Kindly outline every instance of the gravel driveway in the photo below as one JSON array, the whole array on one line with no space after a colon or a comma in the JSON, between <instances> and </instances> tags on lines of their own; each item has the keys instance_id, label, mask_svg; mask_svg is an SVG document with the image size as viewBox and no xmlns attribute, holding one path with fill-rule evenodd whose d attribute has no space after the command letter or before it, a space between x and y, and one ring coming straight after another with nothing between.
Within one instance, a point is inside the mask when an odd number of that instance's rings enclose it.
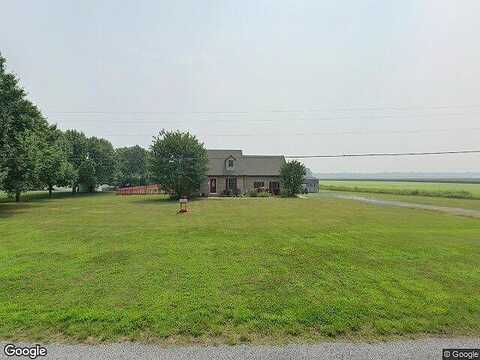
<instances>
[{"instance_id":1,"label":"gravel driveway","mask_svg":"<svg viewBox=\"0 0 480 360\"><path fill-rule=\"evenodd\" d=\"M433 211L447 213L453 215L471 217L476 218L480 218L480 211L476 210L467 209L452 207L439 206L422 204L399 201L389 200L383 200L372 198L363 197L361 196L334 193L327 196L330 196L341 199L354 200L366 203L383 206L391 206L409 208L428 210Z\"/></svg>"},{"instance_id":2,"label":"gravel driveway","mask_svg":"<svg viewBox=\"0 0 480 360\"><path fill-rule=\"evenodd\" d=\"M442 349L449 348L480 348L480 338L431 338L427 339L405 341L366 343L328 342L313 345L259 346L242 345L238 346L163 348L159 346L130 343L122 343L106 345L63 345L55 344L45 345L48 352L46 357L40 357L36 359L65 359L74 360L81 359L104 360L162 359L166 360L177 359L213 360L218 359L260 359L264 360L293 359L328 359L363 360L406 359L437 360L442 359ZM5 343L2 343L2 352L1 359L28 359L28 357L6 357L3 352Z\"/></svg>"}]
</instances>

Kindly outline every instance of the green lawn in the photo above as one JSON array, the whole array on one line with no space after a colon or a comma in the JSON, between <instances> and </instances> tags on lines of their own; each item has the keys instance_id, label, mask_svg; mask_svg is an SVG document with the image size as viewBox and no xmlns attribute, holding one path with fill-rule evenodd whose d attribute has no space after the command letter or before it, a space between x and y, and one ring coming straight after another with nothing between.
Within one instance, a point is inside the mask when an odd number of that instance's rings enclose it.
<instances>
[{"instance_id":1,"label":"green lawn","mask_svg":"<svg viewBox=\"0 0 480 360\"><path fill-rule=\"evenodd\" d=\"M320 180L320 187L325 190L346 191L367 192L390 193L400 195L418 195L460 198L471 198L480 199L480 183L475 184L455 183L410 182L404 181L399 182L387 181L372 181L350 180L340 181L342 180Z\"/></svg>"},{"instance_id":2,"label":"green lawn","mask_svg":"<svg viewBox=\"0 0 480 360\"><path fill-rule=\"evenodd\" d=\"M189 205L189 214L176 215L178 205L156 196L121 196L99 194L26 202L28 203L0 203L0 338L50 341L117 341L122 340L157 341L170 343L203 342L235 343L244 342L308 341L329 337L372 338L429 334L480 335L480 268L477 261L480 248L480 221L420 210L371 206L359 202L329 198L303 199L257 198L192 201Z\"/></svg>"}]
</instances>

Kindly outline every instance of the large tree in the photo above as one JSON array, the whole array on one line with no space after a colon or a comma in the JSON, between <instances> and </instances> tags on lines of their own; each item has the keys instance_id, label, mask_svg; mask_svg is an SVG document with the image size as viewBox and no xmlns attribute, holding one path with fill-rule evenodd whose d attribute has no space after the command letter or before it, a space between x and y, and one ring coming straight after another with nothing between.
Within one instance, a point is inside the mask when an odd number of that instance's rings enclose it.
<instances>
[{"instance_id":1,"label":"large tree","mask_svg":"<svg viewBox=\"0 0 480 360\"><path fill-rule=\"evenodd\" d=\"M88 159L83 161L78 170L78 175L79 183L83 185L88 192L94 192L97 181L95 171L95 165L93 161Z\"/></svg>"},{"instance_id":2,"label":"large tree","mask_svg":"<svg viewBox=\"0 0 480 360\"><path fill-rule=\"evenodd\" d=\"M59 140L59 144L66 159L70 165L70 185L72 189L72 193L74 193L78 190L79 178L79 169L81 165L88 157L88 139L83 133L75 130L68 130L64 132Z\"/></svg>"},{"instance_id":3,"label":"large tree","mask_svg":"<svg viewBox=\"0 0 480 360\"><path fill-rule=\"evenodd\" d=\"M124 186L136 186L148 184L148 171L147 167L148 155L148 151L140 146L136 145L137 146L118 148L116 150L116 162L117 160L115 181L116 185L123 187Z\"/></svg>"},{"instance_id":4,"label":"large tree","mask_svg":"<svg viewBox=\"0 0 480 360\"><path fill-rule=\"evenodd\" d=\"M49 144L42 150L38 160L36 172L38 178L39 186L45 188L49 191L49 197L51 197L54 186L65 186L70 185L73 175L73 167L66 161L65 156L61 148L56 142L52 144Z\"/></svg>"},{"instance_id":5,"label":"large tree","mask_svg":"<svg viewBox=\"0 0 480 360\"><path fill-rule=\"evenodd\" d=\"M299 161L294 160L286 163L282 166L280 174L283 194L287 196L292 197L301 192L305 175L306 175L306 167Z\"/></svg>"},{"instance_id":6,"label":"large tree","mask_svg":"<svg viewBox=\"0 0 480 360\"><path fill-rule=\"evenodd\" d=\"M15 75L6 71L6 60L0 54L0 160L1 188L9 194L14 194L16 201L20 201L20 193L35 186L35 169L36 161L41 145L43 132L49 127L39 110L27 99L25 90L20 86L19 81Z\"/></svg>"},{"instance_id":7,"label":"large tree","mask_svg":"<svg viewBox=\"0 0 480 360\"><path fill-rule=\"evenodd\" d=\"M174 198L193 195L199 190L201 183L206 178L207 165L208 161L207 152L203 144L193 135L187 132L162 130L156 138L155 136L151 148L151 152L150 167L152 176L165 190L169 191Z\"/></svg>"},{"instance_id":8,"label":"large tree","mask_svg":"<svg viewBox=\"0 0 480 360\"><path fill-rule=\"evenodd\" d=\"M108 140L101 138L92 137L88 139L88 157L92 162L94 166L95 172L95 178L98 185L105 184L111 184L114 180L116 160L115 159L115 151L112 145Z\"/></svg>"}]
</instances>

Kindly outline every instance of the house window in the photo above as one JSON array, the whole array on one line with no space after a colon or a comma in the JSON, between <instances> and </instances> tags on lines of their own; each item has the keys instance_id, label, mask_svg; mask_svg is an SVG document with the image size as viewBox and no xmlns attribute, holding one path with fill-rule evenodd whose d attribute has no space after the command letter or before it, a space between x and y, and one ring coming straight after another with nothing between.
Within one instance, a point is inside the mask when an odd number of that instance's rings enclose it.
<instances>
[{"instance_id":1,"label":"house window","mask_svg":"<svg viewBox=\"0 0 480 360\"><path fill-rule=\"evenodd\" d=\"M254 183L254 187L255 189L262 188L265 186L264 182L262 181L255 181Z\"/></svg>"},{"instance_id":2,"label":"house window","mask_svg":"<svg viewBox=\"0 0 480 360\"><path fill-rule=\"evenodd\" d=\"M232 159L228 159L227 162L227 168L229 169L233 169L234 167L234 160Z\"/></svg>"}]
</instances>

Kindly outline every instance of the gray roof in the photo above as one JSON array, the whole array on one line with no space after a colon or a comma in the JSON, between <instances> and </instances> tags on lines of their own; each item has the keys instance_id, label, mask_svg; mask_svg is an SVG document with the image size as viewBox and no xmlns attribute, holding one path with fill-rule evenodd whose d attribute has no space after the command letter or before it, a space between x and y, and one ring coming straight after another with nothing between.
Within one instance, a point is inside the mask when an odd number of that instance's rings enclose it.
<instances>
[{"instance_id":1,"label":"gray roof","mask_svg":"<svg viewBox=\"0 0 480 360\"><path fill-rule=\"evenodd\" d=\"M281 167L285 162L284 156L251 155L243 155L241 150L207 150L209 159L207 175L234 175L239 176L243 175L248 176L279 176ZM232 170L227 170L225 163L228 158L233 158L235 161L235 168Z\"/></svg>"},{"instance_id":2,"label":"gray roof","mask_svg":"<svg viewBox=\"0 0 480 360\"><path fill-rule=\"evenodd\" d=\"M308 167L306 170L306 174L305 179L314 180L319 180L312 172Z\"/></svg>"}]
</instances>

